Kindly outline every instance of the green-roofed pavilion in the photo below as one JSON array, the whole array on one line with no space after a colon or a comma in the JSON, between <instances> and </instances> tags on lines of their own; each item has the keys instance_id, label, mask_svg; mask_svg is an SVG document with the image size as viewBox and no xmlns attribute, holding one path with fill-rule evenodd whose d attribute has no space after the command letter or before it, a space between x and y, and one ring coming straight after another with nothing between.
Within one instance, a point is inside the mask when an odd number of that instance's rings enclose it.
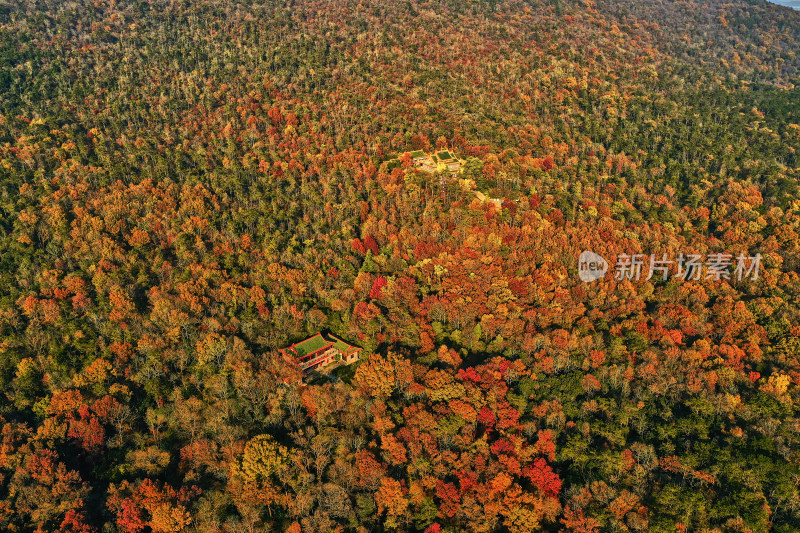
<instances>
[{"instance_id":1,"label":"green-roofed pavilion","mask_svg":"<svg viewBox=\"0 0 800 533\"><path fill-rule=\"evenodd\" d=\"M311 337L280 350L283 355L296 361L305 372L321 369L335 363L349 364L357 360L361 348L349 344L335 336L331 335L325 336L321 332Z\"/></svg>"}]
</instances>

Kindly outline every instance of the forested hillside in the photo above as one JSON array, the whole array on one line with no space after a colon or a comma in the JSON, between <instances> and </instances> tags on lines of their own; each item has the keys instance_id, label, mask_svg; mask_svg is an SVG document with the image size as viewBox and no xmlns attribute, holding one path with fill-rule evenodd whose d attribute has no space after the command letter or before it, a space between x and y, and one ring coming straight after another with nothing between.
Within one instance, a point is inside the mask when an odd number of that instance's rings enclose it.
<instances>
[{"instance_id":1,"label":"forested hillside","mask_svg":"<svg viewBox=\"0 0 800 533\"><path fill-rule=\"evenodd\" d=\"M405 531L427 532L795 532L800 514L800 13L758 0L510 0L291 0L0 0L0 531L98 533ZM759 275L741 279L615 279L615 259L627 255L723 254L761 258ZM277 351L322 330L363 348L358 363L304 378L299 367ZM446 149L465 162L458 179L420 172L403 153ZM587 284L579 279L578 255L593 250L611 263L605 278Z\"/></svg>"}]
</instances>

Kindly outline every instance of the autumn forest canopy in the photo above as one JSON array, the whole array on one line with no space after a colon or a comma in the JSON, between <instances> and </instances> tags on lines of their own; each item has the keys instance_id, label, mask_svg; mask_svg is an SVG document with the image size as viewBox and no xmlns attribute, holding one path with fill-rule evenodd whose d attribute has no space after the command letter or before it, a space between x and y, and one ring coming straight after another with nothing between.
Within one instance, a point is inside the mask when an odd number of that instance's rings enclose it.
<instances>
[{"instance_id":1,"label":"autumn forest canopy","mask_svg":"<svg viewBox=\"0 0 800 533\"><path fill-rule=\"evenodd\" d=\"M396 0L0 0L0 531L93 533L412 532L797 532L800 510L800 12L758 0ZM760 256L760 270L754 279L615 279L615 259L631 254ZM358 361L307 375L285 349L322 332L302 348L343 345ZM579 279L578 255L590 249L611 263L605 277L587 284ZM456 161L457 171L415 167L411 152Z\"/></svg>"}]
</instances>

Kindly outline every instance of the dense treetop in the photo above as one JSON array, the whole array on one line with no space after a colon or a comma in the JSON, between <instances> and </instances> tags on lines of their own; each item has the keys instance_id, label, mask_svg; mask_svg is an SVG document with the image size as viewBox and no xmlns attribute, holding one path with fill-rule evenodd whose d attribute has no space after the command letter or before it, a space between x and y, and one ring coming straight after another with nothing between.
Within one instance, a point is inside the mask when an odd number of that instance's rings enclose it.
<instances>
[{"instance_id":1,"label":"dense treetop","mask_svg":"<svg viewBox=\"0 0 800 533\"><path fill-rule=\"evenodd\" d=\"M659 531L792 532L800 521L800 195L800 13L759 0L709 1L328 1L0 1L0 530L21 532L470 531ZM762 254L756 280L616 280L614 258L634 254ZM277 349L324 330L364 348L360 362L308 380ZM407 151L447 149L466 162L456 180L386 163ZM578 253L592 249L613 263L607 278L586 285L578 279Z\"/></svg>"}]
</instances>

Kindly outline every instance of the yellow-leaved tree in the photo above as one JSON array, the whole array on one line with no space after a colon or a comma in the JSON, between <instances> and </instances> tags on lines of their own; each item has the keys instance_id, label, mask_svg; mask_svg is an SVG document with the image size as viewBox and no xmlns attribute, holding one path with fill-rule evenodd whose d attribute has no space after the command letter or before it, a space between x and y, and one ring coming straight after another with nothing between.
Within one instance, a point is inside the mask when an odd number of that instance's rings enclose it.
<instances>
[{"instance_id":1,"label":"yellow-leaved tree","mask_svg":"<svg viewBox=\"0 0 800 533\"><path fill-rule=\"evenodd\" d=\"M260 435L253 438L246 444L241 463L238 469L245 480L249 482L267 482L285 466L288 459L288 452L287 448L278 443L269 435Z\"/></svg>"},{"instance_id":2,"label":"yellow-leaved tree","mask_svg":"<svg viewBox=\"0 0 800 533\"><path fill-rule=\"evenodd\" d=\"M254 437L246 444L240 461L236 462L232 465L229 481L229 488L233 493L238 495L237 505L249 508L265 506L272 516L271 506L275 505L284 507L288 505L291 499L289 493L282 488L281 475L289 465L289 451L286 447L275 441L272 436L264 434Z\"/></svg>"}]
</instances>

